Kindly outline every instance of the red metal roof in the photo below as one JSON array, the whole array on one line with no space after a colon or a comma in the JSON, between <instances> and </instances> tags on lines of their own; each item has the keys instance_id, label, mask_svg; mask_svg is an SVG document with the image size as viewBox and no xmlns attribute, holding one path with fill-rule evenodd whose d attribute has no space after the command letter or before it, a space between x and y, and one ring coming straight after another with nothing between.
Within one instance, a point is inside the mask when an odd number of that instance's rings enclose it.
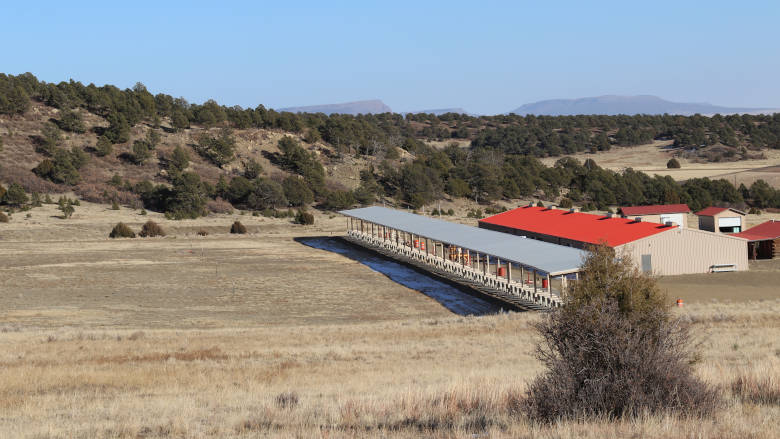
<instances>
[{"instance_id":1,"label":"red metal roof","mask_svg":"<svg viewBox=\"0 0 780 439\"><path fill-rule=\"evenodd\" d=\"M605 216L564 210L531 206L527 206L505 212L480 220L480 222L502 226L545 235L563 238L575 241L597 244L604 242L610 247L614 247L675 228L652 222L636 222L632 219L616 217L609 218Z\"/></svg>"},{"instance_id":2,"label":"red metal roof","mask_svg":"<svg viewBox=\"0 0 780 439\"><path fill-rule=\"evenodd\" d=\"M722 207L708 207L698 212L696 212L696 215L703 216L713 216L726 210L728 210L728 208Z\"/></svg>"},{"instance_id":3,"label":"red metal roof","mask_svg":"<svg viewBox=\"0 0 780 439\"><path fill-rule=\"evenodd\" d=\"M691 208L686 204L670 204L666 205L633 206L623 207L622 206L621 211L625 216L648 215L662 214L683 213L689 213Z\"/></svg>"},{"instance_id":4,"label":"red metal roof","mask_svg":"<svg viewBox=\"0 0 780 439\"><path fill-rule=\"evenodd\" d=\"M772 240L780 237L780 221L770 220L772 221L767 221L754 227L739 233L731 234L730 236L740 237L748 240L749 241L753 241Z\"/></svg>"},{"instance_id":5,"label":"red metal roof","mask_svg":"<svg viewBox=\"0 0 780 439\"><path fill-rule=\"evenodd\" d=\"M721 207L708 207L694 214L701 216L713 216L718 214L724 211L729 210L742 215L745 215L746 213L733 208Z\"/></svg>"}]
</instances>

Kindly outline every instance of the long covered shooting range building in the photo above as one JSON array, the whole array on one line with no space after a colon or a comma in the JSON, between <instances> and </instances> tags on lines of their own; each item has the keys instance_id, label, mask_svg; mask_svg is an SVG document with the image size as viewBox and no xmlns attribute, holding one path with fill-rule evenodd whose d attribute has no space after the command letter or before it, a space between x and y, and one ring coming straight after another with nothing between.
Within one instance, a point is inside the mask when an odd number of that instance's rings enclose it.
<instances>
[{"instance_id":1,"label":"long covered shooting range building","mask_svg":"<svg viewBox=\"0 0 780 439\"><path fill-rule=\"evenodd\" d=\"M672 275L729 271L748 270L747 241L739 237L688 228L683 228L671 222L664 224L644 221L640 218L622 218L611 215L598 215L548 207L538 207L529 205L498 214L479 221L478 227L576 248L586 248L590 245L603 244L629 255L641 270L659 275Z\"/></svg>"},{"instance_id":2,"label":"long covered shooting range building","mask_svg":"<svg viewBox=\"0 0 780 439\"><path fill-rule=\"evenodd\" d=\"M431 218L393 209L376 206L340 211L347 219L347 238L367 248L377 248L389 253L423 262L431 267L532 302L545 307L556 307L561 305L567 282L576 279L587 252L583 250Z\"/></svg>"}]
</instances>

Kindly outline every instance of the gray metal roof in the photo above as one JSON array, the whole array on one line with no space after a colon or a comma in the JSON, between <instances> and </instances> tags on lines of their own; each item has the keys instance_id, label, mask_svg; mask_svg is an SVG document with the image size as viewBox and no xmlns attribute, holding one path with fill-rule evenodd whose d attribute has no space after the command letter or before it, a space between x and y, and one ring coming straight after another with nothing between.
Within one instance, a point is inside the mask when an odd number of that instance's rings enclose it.
<instances>
[{"instance_id":1,"label":"gray metal roof","mask_svg":"<svg viewBox=\"0 0 780 439\"><path fill-rule=\"evenodd\" d=\"M578 271L587 253L586 251L513 235L431 218L398 210L375 206L341 211L339 212L344 215L402 231L480 253L497 257L504 261L509 261L551 274L561 274Z\"/></svg>"}]
</instances>

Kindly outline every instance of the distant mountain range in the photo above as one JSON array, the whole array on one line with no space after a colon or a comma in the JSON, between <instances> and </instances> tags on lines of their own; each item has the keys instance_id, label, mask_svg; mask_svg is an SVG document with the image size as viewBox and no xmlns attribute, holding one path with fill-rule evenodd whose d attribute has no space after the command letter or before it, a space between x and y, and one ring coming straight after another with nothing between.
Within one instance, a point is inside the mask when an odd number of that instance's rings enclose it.
<instances>
[{"instance_id":1,"label":"distant mountain range","mask_svg":"<svg viewBox=\"0 0 780 439\"><path fill-rule=\"evenodd\" d=\"M413 114L429 114L440 115L448 113L465 114L470 114L464 109L459 107L457 108L451 108L433 109L417 111L407 112Z\"/></svg>"},{"instance_id":2,"label":"distant mountain range","mask_svg":"<svg viewBox=\"0 0 780 439\"><path fill-rule=\"evenodd\" d=\"M574 115L589 114L606 115L663 114L690 115L697 114L707 115L722 114L774 112L778 110L763 108L742 108L717 106L706 103L681 103L668 101L653 95L622 96L612 95L590 97L575 99L560 99L540 101L523 105L511 112L520 115Z\"/></svg>"},{"instance_id":3,"label":"distant mountain range","mask_svg":"<svg viewBox=\"0 0 780 439\"><path fill-rule=\"evenodd\" d=\"M618 95L597 96L574 99L563 99L545 100L523 105L510 112L520 115L577 115L660 114L690 115L739 114L747 113L752 114L780 112L780 109L770 108L746 108L718 106L707 103L684 103L668 101L653 95L622 96ZM352 114L373 114L393 112L391 108L378 99L342 103L281 108L277 110L299 113ZM414 114L423 113L439 115L450 113L476 115L468 112L461 107L404 112L401 114Z\"/></svg>"},{"instance_id":4,"label":"distant mountain range","mask_svg":"<svg viewBox=\"0 0 780 439\"><path fill-rule=\"evenodd\" d=\"M284 111L296 113L311 113L340 114L349 114L353 115L362 114L374 114L392 112L392 109L380 100L376 99L372 100L367 100L333 104L280 108L279 111Z\"/></svg>"},{"instance_id":5,"label":"distant mountain range","mask_svg":"<svg viewBox=\"0 0 780 439\"><path fill-rule=\"evenodd\" d=\"M305 106L281 108L277 111L284 111L296 113L315 113L336 114L349 114L353 115L362 114L376 114L380 113L393 112L391 108L378 99L368 100L332 104ZM428 114L441 115L446 113L469 114L462 108L441 108L407 112L401 114L406 114L410 113L415 114L423 113Z\"/></svg>"}]
</instances>

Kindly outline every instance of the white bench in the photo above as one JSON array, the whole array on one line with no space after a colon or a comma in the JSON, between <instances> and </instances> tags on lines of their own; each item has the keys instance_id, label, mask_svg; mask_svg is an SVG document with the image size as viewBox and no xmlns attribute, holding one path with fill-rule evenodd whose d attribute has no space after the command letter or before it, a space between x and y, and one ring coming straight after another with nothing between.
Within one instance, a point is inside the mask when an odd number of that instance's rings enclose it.
<instances>
[{"instance_id":1,"label":"white bench","mask_svg":"<svg viewBox=\"0 0 780 439\"><path fill-rule=\"evenodd\" d=\"M736 271L736 265L734 264L715 264L710 267L710 271L714 273L717 272L729 272Z\"/></svg>"}]
</instances>

